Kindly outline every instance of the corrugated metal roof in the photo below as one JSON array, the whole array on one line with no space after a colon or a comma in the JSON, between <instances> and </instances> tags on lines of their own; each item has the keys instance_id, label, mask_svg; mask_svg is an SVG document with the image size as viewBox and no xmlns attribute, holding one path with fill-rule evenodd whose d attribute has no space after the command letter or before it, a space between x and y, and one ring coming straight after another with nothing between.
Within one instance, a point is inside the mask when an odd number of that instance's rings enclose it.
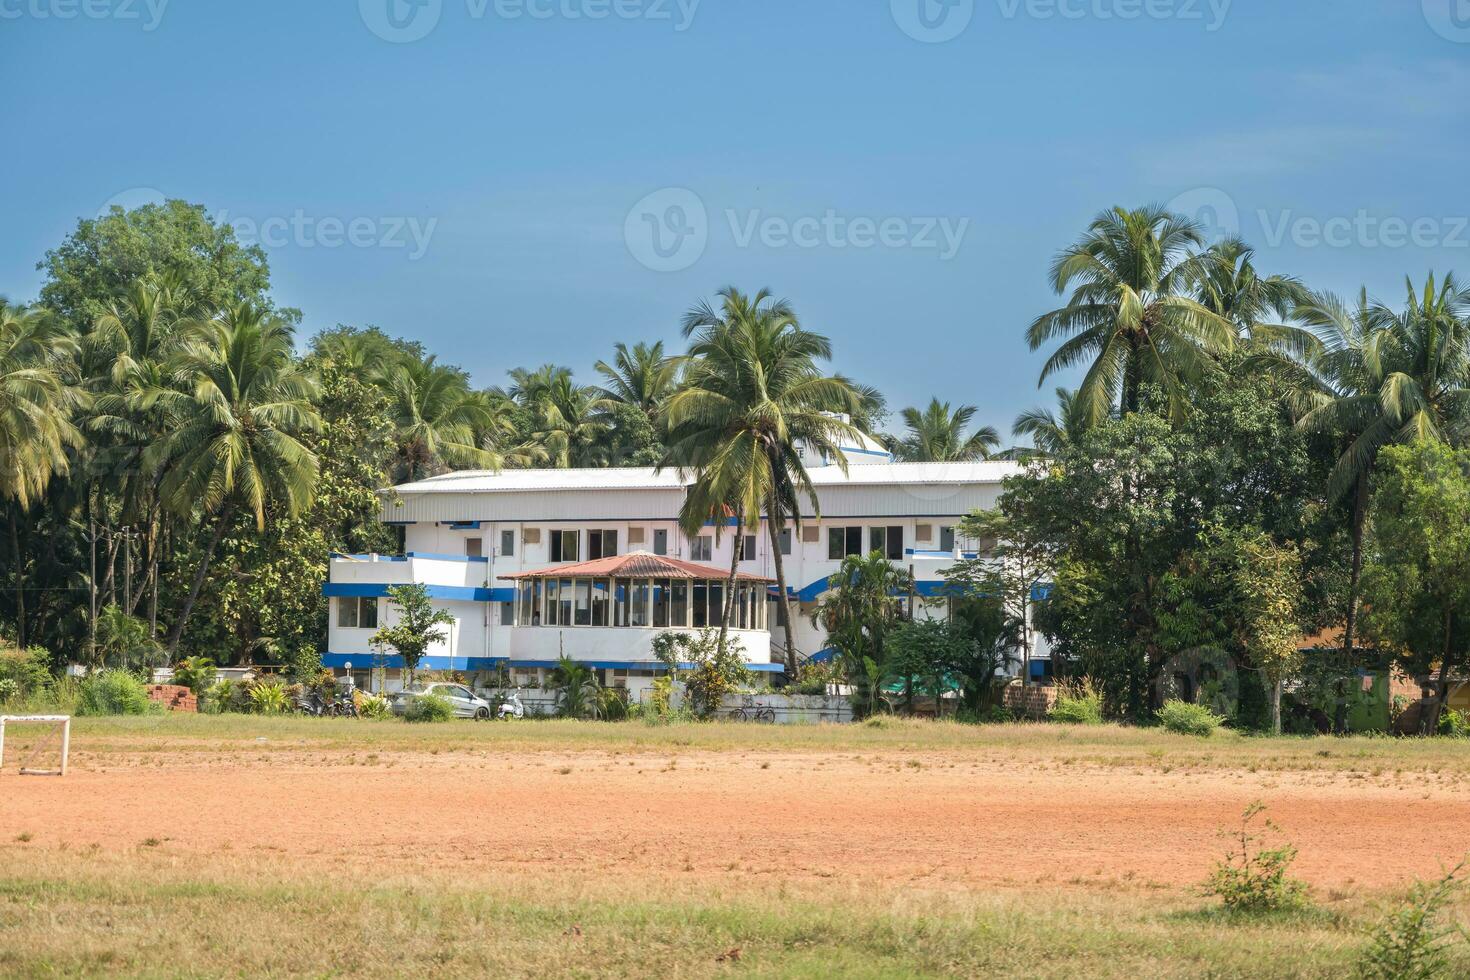
<instances>
[{"instance_id":1,"label":"corrugated metal roof","mask_svg":"<svg viewBox=\"0 0 1470 980\"><path fill-rule=\"evenodd\" d=\"M641 551L623 555L499 576L506 579L565 578L666 578L712 580L727 580L728 570ZM737 581L768 583L774 579L738 571Z\"/></svg>"},{"instance_id":2,"label":"corrugated metal roof","mask_svg":"<svg viewBox=\"0 0 1470 980\"><path fill-rule=\"evenodd\" d=\"M658 473L653 468L599 468L595 469L536 469L456 472L393 488L401 496L446 493L543 492L557 490L604 490L679 489L691 482L691 476L670 468ZM910 485L953 485L996 484L1025 470L1021 463L985 461L956 463L895 463L867 466L850 466L846 474L837 466L807 468L815 486Z\"/></svg>"}]
</instances>

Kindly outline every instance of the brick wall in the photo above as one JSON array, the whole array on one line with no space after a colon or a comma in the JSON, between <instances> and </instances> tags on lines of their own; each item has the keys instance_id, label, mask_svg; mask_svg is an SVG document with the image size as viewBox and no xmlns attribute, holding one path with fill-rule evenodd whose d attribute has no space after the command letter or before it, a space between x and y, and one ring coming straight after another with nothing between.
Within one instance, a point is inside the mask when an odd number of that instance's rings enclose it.
<instances>
[{"instance_id":1,"label":"brick wall","mask_svg":"<svg viewBox=\"0 0 1470 980\"><path fill-rule=\"evenodd\" d=\"M198 709L196 696L189 688L177 685L155 684L147 686L149 700L164 704L168 710L195 713Z\"/></svg>"},{"instance_id":2,"label":"brick wall","mask_svg":"<svg viewBox=\"0 0 1470 980\"><path fill-rule=\"evenodd\" d=\"M1006 708L1017 711L1026 717L1037 719L1045 718L1055 705L1057 697L1057 688L1053 686L1023 686L1018 683L1013 683L1004 690L1003 703Z\"/></svg>"}]
</instances>

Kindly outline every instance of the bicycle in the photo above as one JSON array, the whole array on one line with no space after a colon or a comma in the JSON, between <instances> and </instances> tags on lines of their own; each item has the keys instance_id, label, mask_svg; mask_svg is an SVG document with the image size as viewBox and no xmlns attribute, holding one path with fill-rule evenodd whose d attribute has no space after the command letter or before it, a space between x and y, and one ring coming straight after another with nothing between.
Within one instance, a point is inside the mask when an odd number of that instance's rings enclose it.
<instances>
[{"instance_id":1,"label":"bicycle","mask_svg":"<svg viewBox=\"0 0 1470 980\"><path fill-rule=\"evenodd\" d=\"M764 723L774 724L776 719L774 710L769 708L739 708L731 713L730 717L733 721Z\"/></svg>"}]
</instances>

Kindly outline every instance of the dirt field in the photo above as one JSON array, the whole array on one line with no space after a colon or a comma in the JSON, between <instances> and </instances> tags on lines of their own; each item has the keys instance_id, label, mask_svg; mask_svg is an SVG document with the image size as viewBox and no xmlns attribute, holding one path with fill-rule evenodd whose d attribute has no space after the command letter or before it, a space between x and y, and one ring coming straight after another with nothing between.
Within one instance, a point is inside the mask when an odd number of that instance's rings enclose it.
<instances>
[{"instance_id":1,"label":"dirt field","mask_svg":"<svg viewBox=\"0 0 1470 980\"><path fill-rule=\"evenodd\" d=\"M1097 759L1075 745L1011 755L982 733L967 743L896 744L832 735L825 744L786 745L772 732L744 745L738 728L723 743L702 745L663 735L601 745L572 743L557 729L531 725L515 733L462 725L424 745L353 738L352 730L332 729L335 740L319 742L294 728L200 740L134 741L131 733L78 728L71 775L61 780L0 775L0 841L31 834L31 846L133 850L143 841L161 842L171 853L206 855L247 848L329 866L347 859L405 871L532 870L548 863L605 877L675 870L697 877L853 878L893 885L1094 887L1121 882L1162 889L1194 888L1225 846L1219 836L1254 799L1264 801L1283 834L1300 849L1297 873L1319 889L1385 889L1434 873L1442 861L1470 852L1470 797L1463 772L1372 765L1316 768L1332 751L1302 741L1288 746L1302 768L1219 754L1176 769L1154 743L1114 746ZM1180 754L1200 751L1181 739Z\"/></svg>"}]
</instances>

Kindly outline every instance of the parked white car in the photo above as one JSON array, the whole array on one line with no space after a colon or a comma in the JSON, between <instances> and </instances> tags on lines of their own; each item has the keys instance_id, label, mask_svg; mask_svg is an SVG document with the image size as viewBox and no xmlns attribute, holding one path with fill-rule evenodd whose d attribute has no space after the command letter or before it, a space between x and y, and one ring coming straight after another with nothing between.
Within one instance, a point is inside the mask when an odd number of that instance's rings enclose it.
<instances>
[{"instance_id":1,"label":"parked white car","mask_svg":"<svg viewBox=\"0 0 1470 980\"><path fill-rule=\"evenodd\" d=\"M423 685L416 685L411 689L395 693L390 704L391 710L398 715L403 715L414 698L432 693L446 699L453 708L456 717L488 720L494 716L495 710L489 701L475 694L466 686L454 683L435 682Z\"/></svg>"}]
</instances>

